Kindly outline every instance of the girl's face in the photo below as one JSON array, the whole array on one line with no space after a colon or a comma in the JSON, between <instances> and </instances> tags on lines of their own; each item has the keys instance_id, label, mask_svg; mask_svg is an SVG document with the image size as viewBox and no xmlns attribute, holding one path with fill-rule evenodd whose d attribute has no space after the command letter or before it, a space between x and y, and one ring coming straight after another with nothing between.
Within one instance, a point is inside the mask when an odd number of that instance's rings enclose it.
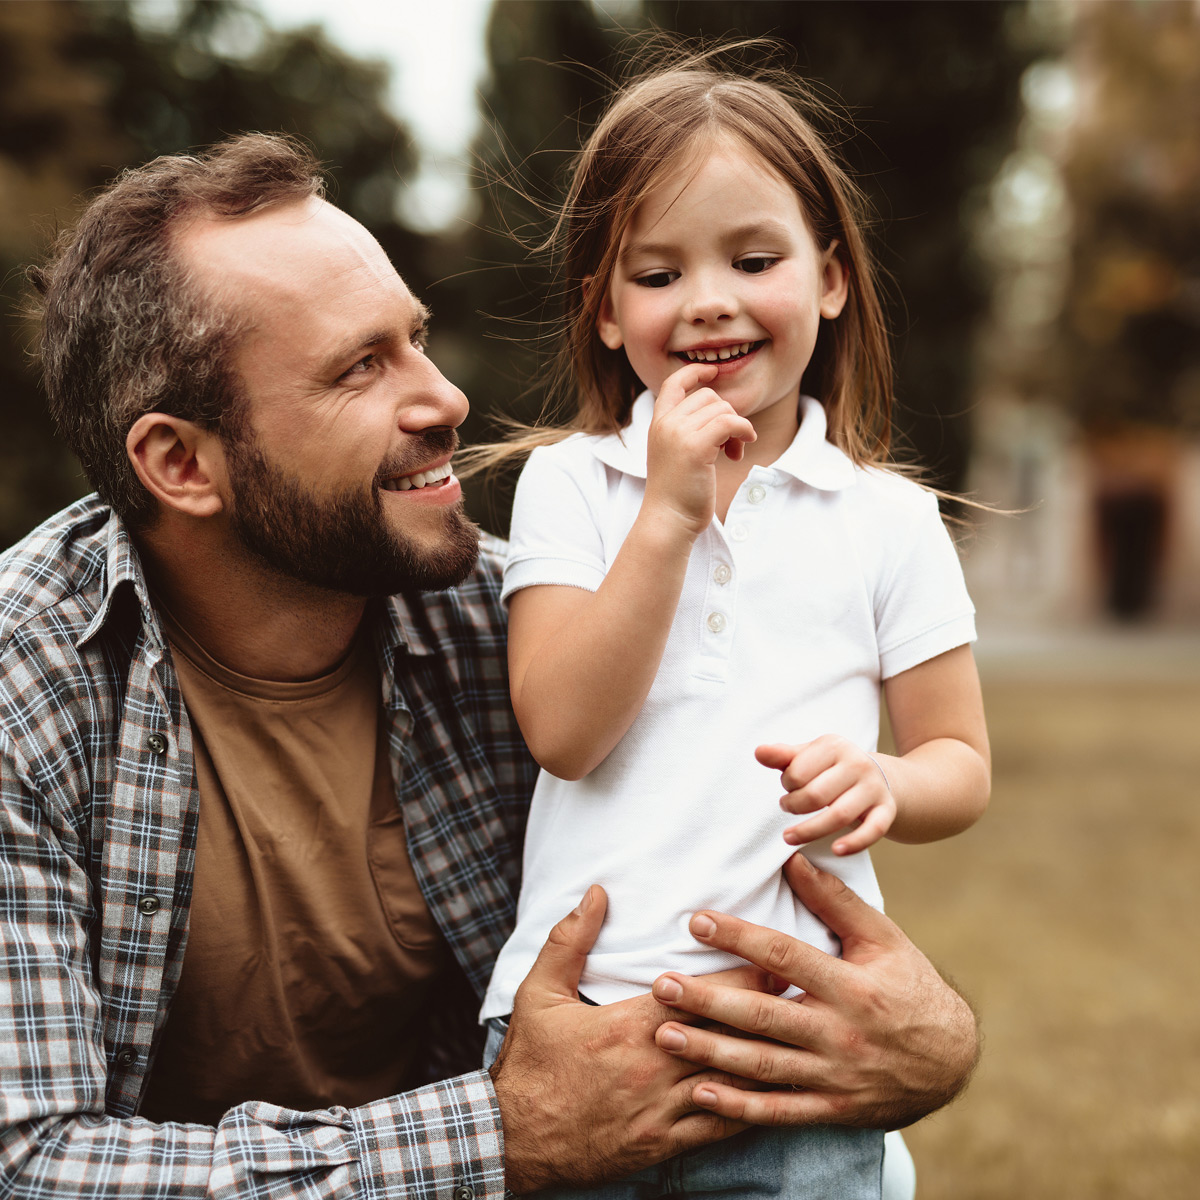
<instances>
[{"instance_id":1,"label":"girl's face","mask_svg":"<svg viewBox=\"0 0 1200 1200\"><path fill-rule=\"evenodd\" d=\"M847 276L833 245L822 252L815 243L795 191L759 154L733 139L713 143L698 166L693 158L666 173L636 210L621 240L616 268L596 320L599 337L609 349L623 348L636 375L656 394L666 378L686 363L699 360L719 363L719 373L709 385L763 433L777 425L795 427L801 380L813 353L820 319L839 316L847 296Z\"/></svg>"}]
</instances>

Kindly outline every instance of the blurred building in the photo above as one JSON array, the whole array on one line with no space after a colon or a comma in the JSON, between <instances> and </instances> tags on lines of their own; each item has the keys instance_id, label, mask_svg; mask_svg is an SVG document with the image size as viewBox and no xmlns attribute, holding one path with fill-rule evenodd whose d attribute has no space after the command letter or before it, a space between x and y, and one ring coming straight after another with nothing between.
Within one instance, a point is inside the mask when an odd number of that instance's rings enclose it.
<instances>
[{"instance_id":1,"label":"blurred building","mask_svg":"<svg viewBox=\"0 0 1200 1200\"><path fill-rule=\"evenodd\" d=\"M967 566L981 612L998 625L1025 628L1112 619L1200 627L1200 6L1183 0L1144 5L1117 0L1107 4L1061 3L1041 6L1056 28L1061 53L1033 64L1022 81L1026 113L1016 147L998 178L980 238L999 278L992 324L981 350L984 382L976 419L972 490L977 497L1018 514L983 518Z\"/></svg>"}]
</instances>

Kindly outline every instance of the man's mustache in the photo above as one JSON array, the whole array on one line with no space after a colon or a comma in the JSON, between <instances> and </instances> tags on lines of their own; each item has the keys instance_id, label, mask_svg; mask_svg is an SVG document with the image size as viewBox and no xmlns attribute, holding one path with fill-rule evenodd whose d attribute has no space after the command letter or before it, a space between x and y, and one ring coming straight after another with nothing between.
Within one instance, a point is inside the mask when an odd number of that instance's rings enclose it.
<instances>
[{"instance_id":1,"label":"man's mustache","mask_svg":"<svg viewBox=\"0 0 1200 1200\"><path fill-rule=\"evenodd\" d=\"M377 473L375 481L377 486L382 486L385 482L398 476L411 473L427 465L433 460L455 452L460 444L456 429L445 427L431 430L415 435L399 457L385 463Z\"/></svg>"}]
</instances>

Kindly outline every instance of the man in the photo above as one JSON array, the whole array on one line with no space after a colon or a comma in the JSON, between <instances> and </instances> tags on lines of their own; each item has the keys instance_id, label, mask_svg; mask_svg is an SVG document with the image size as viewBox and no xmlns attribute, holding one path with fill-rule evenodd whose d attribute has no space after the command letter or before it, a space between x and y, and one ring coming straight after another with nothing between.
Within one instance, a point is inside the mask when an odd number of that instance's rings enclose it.
<instances>
[{"instance_id":1,"label":"man","mask_svg":"<svg viewBox=\"0 0 1200 1200\"><path fill-rule=\"evenodd\" d=\"M454 1059L458 1015L471 1010L511 924L531 767L508 709L496 559L478 551L449 463L467 404L422 353L426 314L366 230L322 199L314 161L289 141L252 134L196 158L164 158L123 176L94 201L35 281L43 299L42 357L52 413L99 492L57 515L0 559L0 930L6 949L0 995L4 1187L24 1195L436 1195L462 1200L615 1176L756 1122L904 1125L948 1100L966 1081L977 1049L969 1010L891 923L799 859L788 870L794 888L845 940L844 962L721 914L696 914L693 933L758 965L718 978L658 981L654 996L597 1009L574 995L581 964L604 916L604 893L594 887L556 929L518 997L508 1038L490 1073ZM777 999L774 975L809 990L805 1004Z\"/></svg>"}]
</instances>

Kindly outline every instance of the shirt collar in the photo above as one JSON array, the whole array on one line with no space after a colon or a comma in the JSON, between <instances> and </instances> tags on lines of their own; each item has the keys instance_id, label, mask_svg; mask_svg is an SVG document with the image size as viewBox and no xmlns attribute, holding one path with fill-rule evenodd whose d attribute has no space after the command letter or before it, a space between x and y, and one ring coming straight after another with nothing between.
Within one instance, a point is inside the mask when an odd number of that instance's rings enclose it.
<instances>
[{"instance_id":1,"label":"shirt collar","mask_svg":"<svg viewBox=\"0 0 1200 1200\"><path fill-rule=\"evenodd\" d=\"M157 614L150 602L144 572L134 543L125 525L115 513L111 511L100 535L104 550L104 564L99 603L95 614L78 640L77 648L81 648L100 632L111 618L118 596L126 591L126 585L133 590L143 617L143 623L152 642L161 648L164 638Z\"/></svg>"},{"instance_id":2,"label":"shirt collar","mask_svg":"<svg viewBox=\"0 0 1200 1200\"><path fill-rule=\"evenodd\" d=\"M853 463L841 450L826 440L827 425L824 407L812 397L800 396L801 424L792 444L771 466L818 490L835 491L853 485L856 477ZM634 401L629 423L619 432L596 437L590 441L591 450L600 461L628 475L644 479L647 472L647 440L654 402L652 393L646 389Z\"/></svg>"}]
</instances>

